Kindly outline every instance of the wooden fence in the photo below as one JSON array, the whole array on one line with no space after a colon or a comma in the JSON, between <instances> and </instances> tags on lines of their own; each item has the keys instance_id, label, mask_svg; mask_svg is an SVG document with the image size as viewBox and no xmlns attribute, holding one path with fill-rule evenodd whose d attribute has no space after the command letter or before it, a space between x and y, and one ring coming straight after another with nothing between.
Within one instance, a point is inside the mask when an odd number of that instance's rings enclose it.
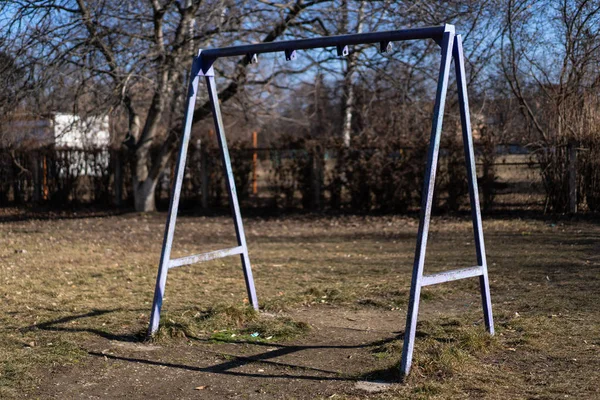
<instances>
[{"instance_id":1,"label":"wooden fence","mask_svg":"<svg viewBox=\"0 0 600 400\"><path fill-rule=\"evenodd\" d=\"M302 208L316 210L333 208L360 211L383 209L389 211L401 211L418 207L421 177L420 162L412 160L415 170L410 174L405 173L407 155L410 149L400 149L392 154L379 155L377 149L355 151L342 156L335 150L314 152L297 149L267 148L258 149L247 146L233 146L230 150L238 194L243 207ZM87 204L102 207L132 207L133 199L131 166L128 153L116 150L84 150L44 148L26 151L0 149L0 206L24 204L45 204L58 207L76 204ZM500 147L500 153L493 164L485 167L494 169L491 182L485 182L485 176L480 176L480 188L485 208L516 209L541 209L544 204L544 188L541 182L539 166L529 154ZM220 161L214 148L203 148L190 146L182 193L182 207L215 208L225 206L227 201ZM438 201L438 207L448 206L450 196L460 196L457 205L466 206L466 192L454 190L460 182L446 181L456 167L448 164L451 158L442 153ZM160 178L156 190L158 209L167 209L174 162L173 156ZM382 168L375 160L382 160L394 176L383 175ZM386 203L402 204L402 208L384 208ZM399 195L408 191L413 191L409 197ZM391 188L393 180L398 189Z\"/></svg>"}]
</instances>

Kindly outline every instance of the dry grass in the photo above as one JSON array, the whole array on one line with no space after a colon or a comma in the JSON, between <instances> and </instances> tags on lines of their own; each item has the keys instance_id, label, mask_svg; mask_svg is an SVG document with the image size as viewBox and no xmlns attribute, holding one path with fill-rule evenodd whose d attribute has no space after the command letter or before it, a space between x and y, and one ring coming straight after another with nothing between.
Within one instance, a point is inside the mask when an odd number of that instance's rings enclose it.
<instances>
[{"instance_id":1,"label":"dry grass","mask_svg":"<svg viewBox=\"0 0 600 400\"><path fill-rule=\"evenodd\" d=\"M222 305L210 308L204 312L186 313L176 316L168 314L163 317L158 330L152 340L158 342L163 342L173 338L193 338L198 339L207 337L213 341L236 342L240 341L263 342L270 340L277 341L283 341L288 340L308 332L310 328L308 324L294 320L285 316L260 313L247 306Z\"/></svg>"},{"instance_id":2,"label":"dry grass","mask_svg":"<svg viewBox=\"0 0 600 400\"><path fill-rule=\"evenodd\" d=\"M424 290L413 374L406 383L372 398L594 398L594 382L600 380L600 317L597 304L600 300L600 227L592 222L559 222L500 219L484 221L497 333L493 339L483 332L476 281L468 280ZM241 343L256 342L311 342L312 308L333 307L341 312L398 312L405 315L417 221L411 218L391 217L249 219L246 225L261 307L271 314L258 314L248 308L238 259L230 258L169 272L162 324L157 340L175 352L195 340ZM0 299L0 398L19 397L33 393L48 379L48 371L91 363L89 348L103 341L140 341L147 326L165 215L131 215L116 217L5 222L0 225ZM474 256L469 222L461 219L446 219L433 221L426 269L430 272L473 264ZM234 242L228 218L184 217L178 225L174 257L226 247ZM392 377L397 366L402 345L400 339L366 346L360 372L347 374L349 380L365 377ZM363 398L351 392L339 393L334 398ZM306 310L307 320L298 319L298 310ZM317 390L305 398L319 398Z\"/></svg>"}]
</instances>

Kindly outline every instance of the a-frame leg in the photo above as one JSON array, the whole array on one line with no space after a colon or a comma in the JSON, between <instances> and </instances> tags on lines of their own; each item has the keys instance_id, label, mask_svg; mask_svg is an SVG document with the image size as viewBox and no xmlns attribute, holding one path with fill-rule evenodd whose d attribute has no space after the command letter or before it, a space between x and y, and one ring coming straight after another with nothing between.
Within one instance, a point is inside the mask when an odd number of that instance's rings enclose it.
<instances>
[{"instance_id":1,"label":"a-frame leg","mask_svg":"<svg viewBox=\"0 0 600 400\"><path fill-rule=\"evenodd\" d=\"M258 304L241 216L233 176L218 100L214 77L214 72L211 64L203 65L201 52L194 59L190 79L185 116L183 137L180 145L175 174L175 181L173 186L156 283L153 303L148 331L149 336L155 333L159 327L160 315L166 284L168 269L238 254L241 258L249 301L254 308L258 310ZM190 138L199 80L201 76L205 77L215 124L224 169L238 245L234 248L221 250L175 259L170 258L185 167L188 146Z\"/></svg>"},{"instance_id":2,"label":"a-frame leg","mask_svg":"<svg viewBox=\"0 0 600 400\"><path fill-rule=\"evenodd\" d=\"M235 229L238 245L241 249L240 256L244 274L248 298L254 309L258 310L258 302L255 289L252 271L248 254L248 250L241 216L229 154L219 104L214 75L210 74L205 77L216 131L220 149L221 155L229 197L229 201Z\"/></svg>"},{"instance_id":3,"label":"a-frame leg","mask_svg":"<svg viewBox=\"0 0 600 400\"><path fill-rule=\"evenodd\" d=\"M157 277L148 333L149 337L157 331L159 325L161 308L165 291L168 270L170 266L170 261L171 251L177 216L180 196L184 174L187 155L187 151L190 138L201 68L201 60L200 54L194 58L192 65L187 96L183 135L180 145L175 174L175 180L172 190L168 214Z\"/></svg>"},{"instance_id":4,"label":"a-frame leg","mask_svg":"<svg viewBox=\"0 0 600 400\"><path fill-rule=\"evenodd\" d=\"M438 85L431 140L428 157L421 210L421 216L412 279L409 305L401 364L401 372L405 377L410 370L414 345L421 287L471 277L479 277L483 308L485 325L490 334L494 334L494 330L486 258L478 193L477 180L467 92L462 44L460 35L455 35L452 31L450 39L447 32L441 42L442 50L442 63ZM448 79L448 68L451 61L450 51L454 59L458 90L463 142L464 148L477 258L477 266L438 273L424 276L423 271L436 171L442 119Z\"/></svg>"},{"instance_id":5,"label":"a-frame leg","mask_svg":"<svg viewBox=\"0 0 600 400\"><path fill-rule=\"evenodd\" d=\"M479 276L485 326L488 332L493 335L494 329L486 256L481 217L475 160L468 99L462 42L461 35L456 35L453 50L453 55L455 66L461 120L463 144L464 148L471 209L478 266L482 266L482 275Z\"/></svg>"},{"instance_id":6,"label":"a-frame leg","mask_svg":"<svg viewBox=\"0 0 600 400\"><path fill-rule=\"evenodd\" d=\"M427 242L437 166L444 109L448 84L453 44L455 33L452 31L444 33L441 43L442 55L437 87L429 149L422 197L420 219L411 284L410 295L400 370L403 376L409 375L414 347L419 304Z\"/></svg>"}]
</instances>

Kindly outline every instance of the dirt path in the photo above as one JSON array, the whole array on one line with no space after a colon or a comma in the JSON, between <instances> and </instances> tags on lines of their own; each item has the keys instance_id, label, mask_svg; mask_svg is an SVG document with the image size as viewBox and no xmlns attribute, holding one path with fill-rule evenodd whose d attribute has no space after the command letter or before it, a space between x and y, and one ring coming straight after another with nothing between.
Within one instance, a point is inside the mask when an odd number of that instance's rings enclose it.
<instances>
[{"instance_id":1,"label":"dirt path","mask_svg":"<svg viewBox=\"0 0 600 400\"><path fill-rule=\"evenodd\" d=\"M294 319L311 323L312 332L301 340L283 344L269 344L227 343L219 344L195 341L176 346L164 346L104 340L88 343L89 354L93 356L85 365L59 369L48 375L36 392L46 398L64 399L69 398L91 399L112 398L144 399L152 398L209 399L259 398L270 399L293 398L313 398L366 393L356 386L356 377L377 368L380 363L370 352L377 347L398 338L398 328L404 321L398 312L373 310L351 310L334 307L311 307L291 313Z\"/></svg>"}]
</instances>

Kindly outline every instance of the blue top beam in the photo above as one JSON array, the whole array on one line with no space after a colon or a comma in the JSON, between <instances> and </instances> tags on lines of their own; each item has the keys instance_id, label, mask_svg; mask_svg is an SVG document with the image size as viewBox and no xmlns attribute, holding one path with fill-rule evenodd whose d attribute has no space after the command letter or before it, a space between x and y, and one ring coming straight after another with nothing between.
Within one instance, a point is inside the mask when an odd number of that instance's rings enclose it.
<instances>
[{"instance_id":1,"label":"blue top beam","mask_svg":"<svg viewBox=\"0 0 600 400\"><path fill-rule=\"evenodd\" d=\"M440 26L411 29L342 35L305 39L254 44L202 50L201 56L203 60L212 62L218 58L226 57L250 55L278 52L331 47L343 47L349 45L365 44L422 39L426 39L430 38L439 41L445 32L454 32L454 25L445 24Z\"/></svg>"}]
</instances>

